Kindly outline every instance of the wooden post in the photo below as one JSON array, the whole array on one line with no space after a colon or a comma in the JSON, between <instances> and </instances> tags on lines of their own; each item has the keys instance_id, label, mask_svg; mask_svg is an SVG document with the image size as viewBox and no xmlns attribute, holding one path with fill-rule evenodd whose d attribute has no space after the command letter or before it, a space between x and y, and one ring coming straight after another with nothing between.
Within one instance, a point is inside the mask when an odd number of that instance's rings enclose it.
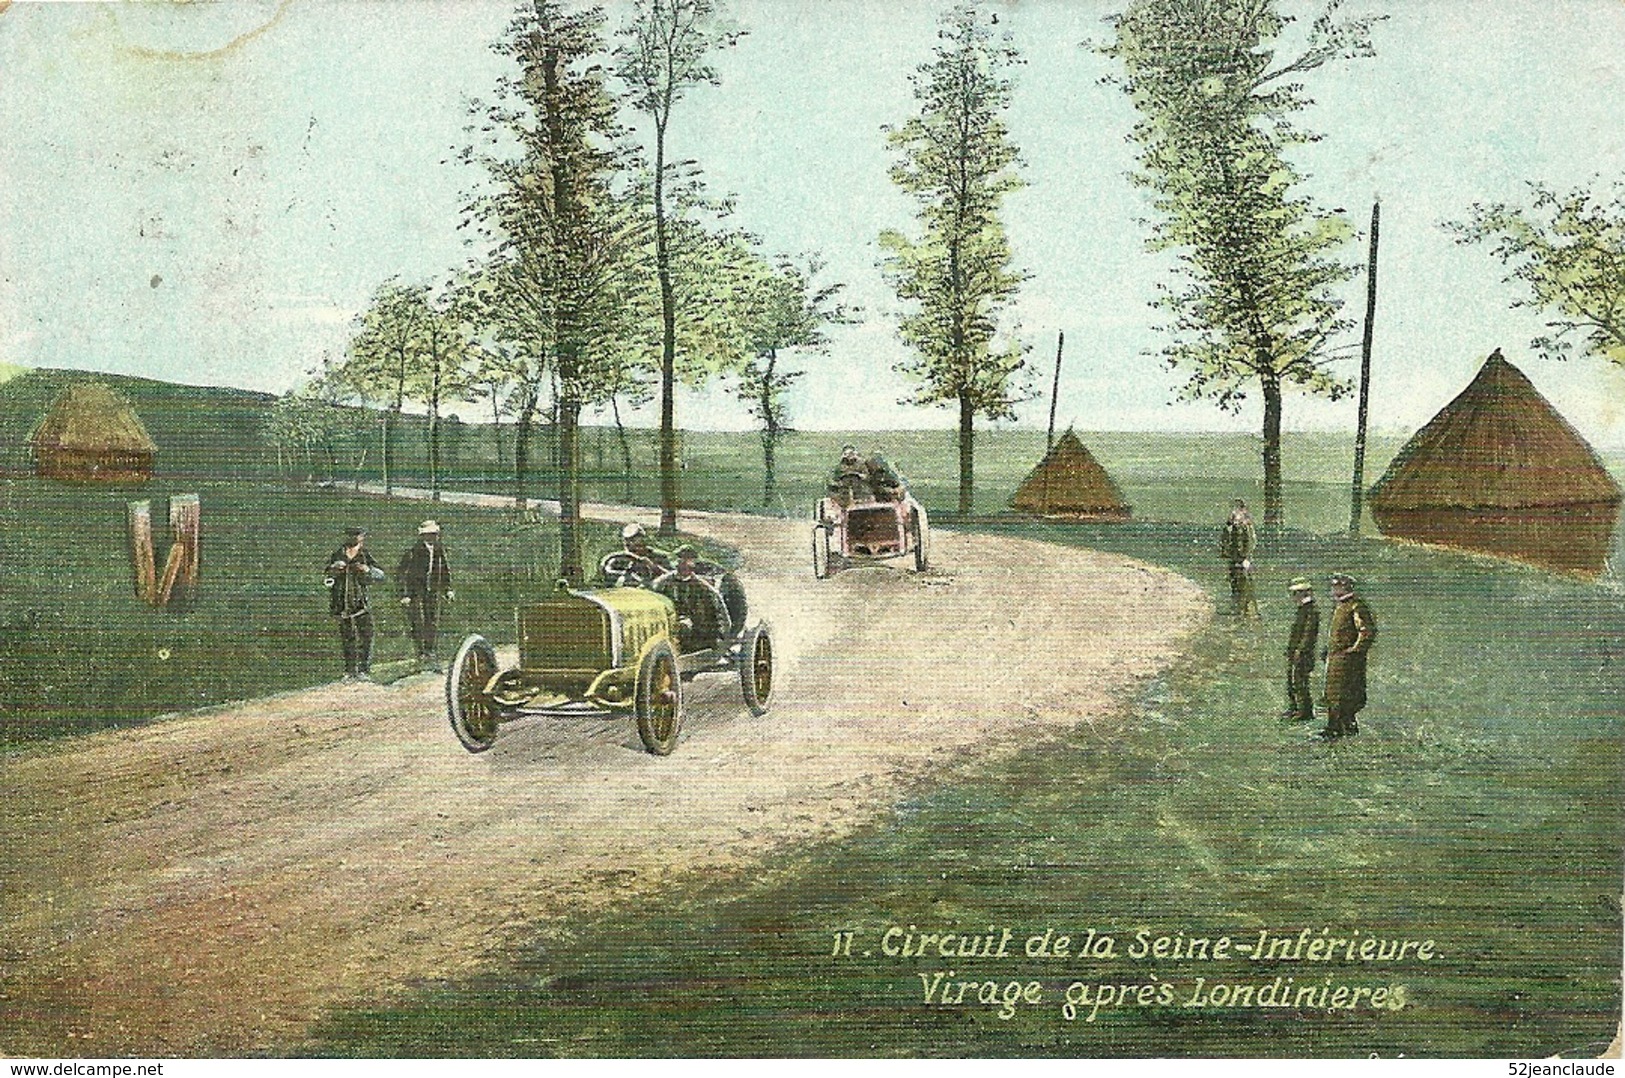
<instances>
[{"instance_id":1,"label":"wooden post","mask_svg":"<svg viewBox=\"0 0 1625 1078\"><path fill-rule=\"evenodd\" d=\"M1377 292L1377 269L1380 202L1373 201L1367 274L1368 278L1367 306L1364 324L1354 464L1351 488L1351 507L1349 534L1351 538L1358 538L1361 531L1363 508L1363 480L1369 406L1369 385L1373 335L1374 314Z\"/></svg>"},{"instance_id":2,"label":"wooden post","mask_svg":"<svg viewBox=\"0 0 1625 1078\"><path fill-rule=\"evenodd\" d=\"M183 551L178 580L181 596L189 597L195 593L198 584L200 563L200 498L196 493L171 496L169 513L172 543Z\"/></svg>"},{"instance_id":3,"label":"wooden post","mask_svg":"<svg viewBox=\"0 0 1625 1078\"><path fill-rule=\"evenodd\" d=\"M151 528L150 501L132 501L127 504L128 532L131 550L134 590L136 597L142 601L150 604L154 602L156 593L155 576L155 556Z\"/></svg>"}]
</instances>

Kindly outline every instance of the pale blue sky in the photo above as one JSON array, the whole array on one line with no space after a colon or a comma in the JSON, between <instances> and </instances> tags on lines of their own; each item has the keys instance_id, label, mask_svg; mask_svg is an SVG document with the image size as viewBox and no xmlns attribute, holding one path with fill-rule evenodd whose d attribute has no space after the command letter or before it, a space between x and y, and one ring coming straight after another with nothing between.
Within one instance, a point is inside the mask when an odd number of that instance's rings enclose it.
<instances>
[{"instance_id":1,"label":"pale blue sky","mask_svg":"<svg viewBox=\"0 0 1625 1078\"><path fill-rule=\"evenodd\" d=\"M284 391L326 350L342 349L350 318L384 277L439 278L467 257L455 224L470 176L446 159L463 138L466 98L488 94L501 63L487 48L509 17L509 3L246 1L234 3L15 4L0 13L0 360ZM1378 56L1316 73L1305 125L1328 136L1299 156L1318 200L1347 207L1363 230L1374 193L1384 201L1373 407L1381 428L1412 430L1461 388L1491 348L1501 346L1597 445L1625 446L1625 374L1592 361L1545 365L1526 351L1541 320L1507 305L1515 295L1483 248L1459 248L1436 226L1477 199L1519 198L1526 177L1565 187L1625 177L1625 3L1604 0L1562 3L1350 0L1350 11L1390 11L1376 33ZM909 223L909 207L889 185L881 126L911 113L907 74L928 55L942 3L915 0L737 0L734 15L750 34L720 61L723 85L695 92L673 121L674 153L700 159L716 190L738 195L738 219L776 251L820 251L868 318L837 333L828 357L813 357L794 404L801 427L950 426L949 411L901 407L892 301L875 268L877 232ZM1019 263L1032 274L1016 310L1046 392L1057 329L1068 334L1059 418L1085 429L1257 429L1254 408L1232 420L1205 404L1169 405L1179 380L1143 354L1158 344L1147 302L1168 264L1144 252L1143 197L1128 184L1130 108L1120 91L1099 81L1111 66L1078 43L1106 37L1102 17L1119 5L1082 0L1004 0L996 6L1026 56L1010 121L1031 186L1009 199L1008 222ZM678 420L689 427L745 427L749 420L726 393L684 398ZM1289 400L1290 428L1353 428L1353 405ZM1022 423L1043 425L1047 401L1024 407ZM1363 308L1363 281L1347 292L1356 318ZM612 26L623 22L626 4L610 4Z\"/></svg>"}]
</instances>

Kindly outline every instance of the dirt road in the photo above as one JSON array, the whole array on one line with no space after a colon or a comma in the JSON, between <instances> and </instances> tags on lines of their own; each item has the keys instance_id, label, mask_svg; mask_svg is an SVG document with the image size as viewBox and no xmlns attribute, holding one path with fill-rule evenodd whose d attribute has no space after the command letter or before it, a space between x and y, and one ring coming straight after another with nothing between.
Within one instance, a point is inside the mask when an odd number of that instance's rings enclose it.
<instances>
[{"instance_id":1,"label":"dirt road","mask_svg":"<svg viewBox=\"0 0 1625 1078\"><path fill-rule=\"evenodd\" d=\"M1209 605L1188 580L1117 557L1004 539L937 534L930 576L889 568L811 578L806 525L715 515L688 524L740 549L753 610L773 621L780 663L772 711L752 720L726 678L694 683L682 742L670 758L645 755L631 722L536 719L509 726L491 752L466 755L445 723L442 680L426 674L394 684L325 686L44 748L0 762L0 1053L16 1055L237 1055L288 1050L327 1006L380 996L417 980L475 974L517 936L578 912L673 885L687 875L748 867L784 844L843 835L887 811L901 793L950 761L1029 745L1051 729L1107 719L1136 682L1164 666Z\"/></svg>"}]
</instances>

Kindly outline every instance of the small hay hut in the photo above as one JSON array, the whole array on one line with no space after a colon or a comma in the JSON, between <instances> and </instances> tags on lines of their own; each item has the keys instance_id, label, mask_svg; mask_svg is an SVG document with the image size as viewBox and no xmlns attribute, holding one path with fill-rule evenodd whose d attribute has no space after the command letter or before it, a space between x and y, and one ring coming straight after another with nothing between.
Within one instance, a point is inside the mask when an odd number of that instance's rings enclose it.
<instances>
[{"instance_id":1,"label":"small hay hut","mask_svg":"<svg viewBox=\"0 0 1625 1078\"><path fill-rule=\"evenodd\" d=\"M1621 502L1621 489L1587 442L1498 350L1490 355L1473 381L1409 440L1371 491L1373 519L1384 534L1404 539L1453 546L1518 560L1559 571L1595 575L1605 570Z\"/></svg>"},{"instance_id":2,"label":"small hay hut","mask_svg":"<svg viewBox=\"0 0 1625 1078\"><path fill-rule=\"evenodd\" d=\"M102 382L79 382L65 388L29 436L37 476L62 480L102 482L143 482L151 477L158 449L130 403Z\"/></svg>"},{"instance_id":3,"label":"small hay hut","mask_svg":"<svg viewBox=\"0 0 1625 1078\"><path fill-rule=\"evenodd\" d=\"M1131 511L1114 481L1072 431L1068 429L1018 487L1010 503L1015 511L1049 517L1101 521L1120 521L1129 519Z\"/></svg>"}]
</instances>

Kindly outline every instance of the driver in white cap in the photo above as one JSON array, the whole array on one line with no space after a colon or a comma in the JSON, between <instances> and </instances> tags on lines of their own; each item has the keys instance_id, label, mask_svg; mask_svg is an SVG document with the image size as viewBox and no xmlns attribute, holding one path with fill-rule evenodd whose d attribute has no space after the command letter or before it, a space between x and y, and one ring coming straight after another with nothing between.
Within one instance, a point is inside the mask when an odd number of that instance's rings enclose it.
<instances>
[{"instance_id":1,"label":"driver in white cap","mask_svg":"<svg viewBox=\"0 0 1625 1078\"><path fill-rule=\"evenodd\" d=\"M621 531L622 551L605 558L602 567L607 583L646 586L674 567L672 554L650 545L645 527L637 523L629 523Z\"/></svg>"}]
</instances>

